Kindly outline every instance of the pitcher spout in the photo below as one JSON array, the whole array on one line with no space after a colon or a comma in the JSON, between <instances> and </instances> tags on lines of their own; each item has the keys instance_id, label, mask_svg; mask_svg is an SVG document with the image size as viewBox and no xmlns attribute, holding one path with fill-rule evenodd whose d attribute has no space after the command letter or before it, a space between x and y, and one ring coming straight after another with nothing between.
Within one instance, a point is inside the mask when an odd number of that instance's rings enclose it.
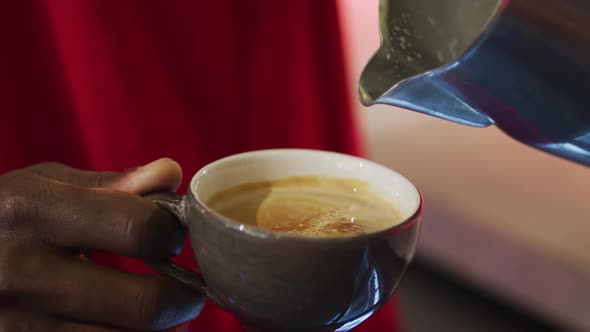
<instances>
[{"instance_id":1,"label":"pitcher spout","mask_svg":"<svg viewBox=\"0 0 590 332\"><path fill-rule=\"evenodd\" d=\"M493 123L491 119L463 96L462 88L455 85L462 82L450 82L447 73L455 67L463 54L476 44L502 4L501 0L451 0L443 1L421 0L394 1L380 0L379 17L381 45L366 66L360 78L358 90L361 103L366 106L377 104L385 104L397 106L463 124L475 126L487 126Z\"/></svg>"}]
</instances>

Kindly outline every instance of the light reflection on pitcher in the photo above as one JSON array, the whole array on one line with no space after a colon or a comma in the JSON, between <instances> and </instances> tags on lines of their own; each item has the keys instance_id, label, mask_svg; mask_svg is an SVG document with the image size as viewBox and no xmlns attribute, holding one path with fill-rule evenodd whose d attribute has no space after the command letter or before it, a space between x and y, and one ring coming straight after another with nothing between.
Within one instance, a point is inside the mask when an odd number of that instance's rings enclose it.
<instances>
[{"instance_id":1,"label":"light reflection on pitcher","mask_svg":"<svg viewBox=\"0 0 590 332\"><path fill-rule=\"evenodd\" d=\"M483 127L493 124L517 140L552 154L590 166L590 17L590 1L554 0L380 0L380 27L382 44L365 68L359 81L359 94L363 105L389 104L467 125Z\"/></svg>"}]
</instances>

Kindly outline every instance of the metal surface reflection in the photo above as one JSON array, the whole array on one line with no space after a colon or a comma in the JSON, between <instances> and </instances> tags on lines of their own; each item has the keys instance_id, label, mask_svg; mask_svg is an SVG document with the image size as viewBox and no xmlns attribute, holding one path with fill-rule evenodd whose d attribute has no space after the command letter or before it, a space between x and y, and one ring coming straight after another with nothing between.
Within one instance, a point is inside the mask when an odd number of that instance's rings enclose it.
<instances>
[{"instance_id":1,"label":"metal surface reflection","mask_svg":"<svg viewBox=\"0 0 590 332\"><path fill-rule=\"evenodd\" d=\"M590 28L590 1L572 0L553 1L547 0L382 0L380 4L380 26L382 37L382 45L365 68L359 83L360 99L366 106L378 103L398 106L463 124L482 127L493 124L517 140L542 150L590 166L590 146L588 136L590 132Z\"/></svg>"}]
</instances>

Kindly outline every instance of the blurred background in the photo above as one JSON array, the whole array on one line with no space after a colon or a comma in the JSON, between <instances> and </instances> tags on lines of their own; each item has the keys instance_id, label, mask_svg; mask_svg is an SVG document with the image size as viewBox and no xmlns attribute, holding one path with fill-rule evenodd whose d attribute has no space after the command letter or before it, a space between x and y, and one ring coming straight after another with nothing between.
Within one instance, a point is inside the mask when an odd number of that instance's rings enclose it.
<instances>
[{"instance_id":1,"label":"blurred background","mask_svg":"<svg viewBox=\"0 0 590 332\"><path fill-rule=\"evenodd\" d=\"M12 1L0 23L4 46L0 63L5 85L0 101L5 114L0 124L1 172L41 161L56 160L78 167L102 170L125 169L160 157L162 151L179 161L185 169L195 169L217 158L250 149L291 146L355 151L356 139L339 127L350 119L336 118L347 104L340 99L340 63L326 54L332 47L329 38L338 38L330 14L340 15L348 64L348 87L353 89L364 65L378 46L378 0L339 0L336 14L328 1L188 1L184 2L80 1L45 1ZM407 332L452 331L590 331L590 170L524 146L492 127L483 129L467 127L388 106L362 107L354 95L343 92L354 106L372 159L396 170L415 182L425 196L426 210L417 258L398 291ZM193 265L192 253L185 251L184 258ZM153 135L171 127L171 135ZM224 321L210 312L203 317ZM288 10L291 14L286 22L282 14ZM178 144L186 134L188 144Z\"/></svg>"},{"instance_id":2,"label":"blurred background","mask_svg":"<svg viewBox=\"0 0 590 332\"><path fill-rule=\"evenodd\" d=\"M416 264L412 266L399 291L407 331L590 331L590 172L587 168L553 157L520 144L493 127L482 129L463 126L388 106L381 105L365 108L354 100L369 148L371 158L402 173L416 183L423 192L426 200L426 211ZM350 69L350 85L354 87L364 65L378 46L378 0L339 0L341 21L343 26Z\"/></svg>"}]
</instances>

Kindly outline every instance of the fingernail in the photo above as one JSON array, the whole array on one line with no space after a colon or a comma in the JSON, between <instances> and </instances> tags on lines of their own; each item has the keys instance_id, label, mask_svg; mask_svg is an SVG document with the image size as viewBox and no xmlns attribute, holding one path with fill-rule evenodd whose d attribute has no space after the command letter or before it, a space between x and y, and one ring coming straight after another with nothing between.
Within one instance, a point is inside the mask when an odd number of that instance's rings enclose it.
<instances>
[{"instance_id":1,"label":"fingernail","mask_svg":"<svg viewBox=\"0 0 590 332\"><path fill-rule=\"evenodd\" d=\"M160 160L156 160L142 166L139 166L126 170L125 175L117 184L117 189L123 191L134 192L136 187L137 187L136 183L141 183L145 178L149 176L150 172L158 162Z\"/></svg>"},{"instance_id":2,"label":"fingernail","mask_svg":"<svg viewBox=\"0 0 590 332\"><path fill-rule=\"evenodd\" d=\"M116 184L116 189L140 194L157 190L175 190L179 183L182 173L177 163L169 158L162 158L131 170Z\"/></svg>"}]
</instances>

